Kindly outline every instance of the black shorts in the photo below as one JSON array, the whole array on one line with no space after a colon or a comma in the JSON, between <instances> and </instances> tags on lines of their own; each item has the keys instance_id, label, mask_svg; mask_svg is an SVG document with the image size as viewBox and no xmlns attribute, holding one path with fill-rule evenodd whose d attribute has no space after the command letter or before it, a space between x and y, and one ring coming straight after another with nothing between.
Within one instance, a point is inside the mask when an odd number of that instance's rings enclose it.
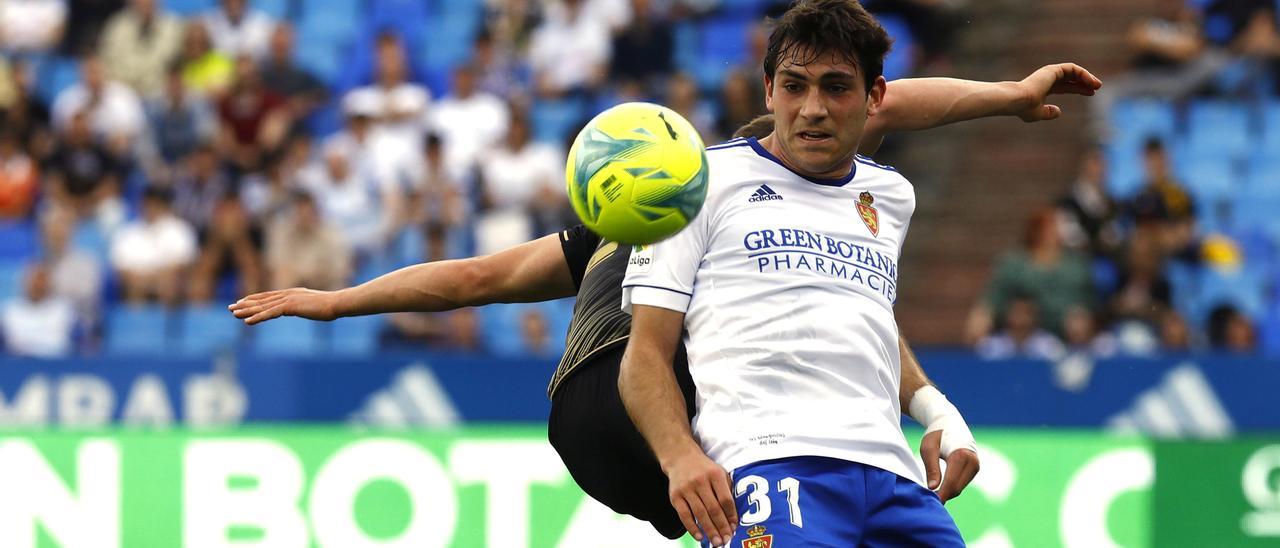
<instances>
[{"instance_id":1,"label":"black shorts","mask_svg":"<svg viewBox=\"0 0 1280 548\"><path fill-rule=\"evenodd\" d=\"M667 479L651 450L628 416L617 387L624 344L582 364L559 385L554 393L549 421L549 438L576 482L586 493L619 514L626 514L650 523L657 531L668 538L678 539L686 532L669 499ZM694 410L694 387L688 372L687 358L681 345L675 357L675 371L691 420Z\"/></svg>"}]
</instances>

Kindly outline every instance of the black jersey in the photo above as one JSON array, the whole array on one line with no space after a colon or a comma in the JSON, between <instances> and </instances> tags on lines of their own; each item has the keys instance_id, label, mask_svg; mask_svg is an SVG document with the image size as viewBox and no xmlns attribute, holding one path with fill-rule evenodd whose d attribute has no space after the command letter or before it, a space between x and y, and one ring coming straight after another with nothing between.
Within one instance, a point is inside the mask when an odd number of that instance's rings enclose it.
<instances>
[{"instance_id":1,"label":"black jersey","mask_svg":"<svg viewBox=\"0 0 1280 548\"><path fill-rule=\"evenodd\" d=\"M631 316L621 309L622 283L632 247L604 240L581 224L560 232L562 248L578 292L566 340L566 349L548 388L548 396L552 395L559 384L581 364L596 355L626 343L631 325Z\"/></svg>"}]
</instances>

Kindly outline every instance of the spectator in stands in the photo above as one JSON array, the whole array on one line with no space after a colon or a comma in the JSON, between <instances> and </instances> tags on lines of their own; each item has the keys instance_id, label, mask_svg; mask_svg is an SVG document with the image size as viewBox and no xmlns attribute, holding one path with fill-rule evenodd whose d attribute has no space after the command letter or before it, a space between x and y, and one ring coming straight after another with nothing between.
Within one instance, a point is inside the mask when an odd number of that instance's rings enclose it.
<instances>
[{"instance_id":1,"label":"spectator in stands","mask_svg":"<svg viewBox=\"0 0 1280 548\"><path fill-rule=\"evenodd\" d=\"M680 114L693 125L703 139L720 139L715 133L716 129L714 113L700 101L699 90L695 81L688 75L684 73L677 73L667 79L665 94L664 105ZM711 144L717 141L706 141Z\"/></svg>"},{"instance_id":2,"label":"spectator in stands","mask_svg":"<svg viewBox=\"0 0 1280 548\"><path fill-rule=\"evenodd\" d=\"M1167 309L1161 317L1159 335L1160 347L1163 352L1170 353L1181 353L1190 351L1192 347L1192 336L1191 331L1184 318L1173 309Z\"/></svg>"},{"instance_id":3,"label":"spectator in stands","mask_svg":"<svg viewBox=\"0 0 1280 548\"><path fill-rule=\"evenodd\" d=\"M104 27L110 18L124 7L125 0L68 0L69 8L67 18L66 30L61 48L63 55L77 56L98 47Z\"/></svg>"},{"instance_id":4,"label":"spectator in stands","mask_svg":"<svg viewBox=\"0 0 1280 548\"><path fill-rule=\"evenodd\" d=\"M72 245L72 235L76 227L74 215L65 210L55 208L41 218L43 262L49 270L52 286L52 294L71 302L86 326L96 326L100 315L100 304L104 280L102 264L97 255Z\"/></svg>"},{"instance_id":5,"label":"spectator in stands","mask_svg":"<svg viewBox=\"0 0 1280 548\"><path fill-rule=\"evenodd\" d=\"M1208 324L1209 341L1211 349L1244 354L1253 353L1256 349L1256 336L1255 329L1251 320L1232 305L1224 304L1214 308L1209 315Z\"/></svg>"},{"instance_id":6,"label":"spectator in stands","mask_svg":"<svg viewBox=\"0 0 1280 548\"><path fill-rule=\"evenodd\" d=\"M189 89L183 77L181 66L174 62L167 67L163 95L153 98L146 103L146 109L149 131L140 152L141 161L152 181L172 181L176 167L203 143L212 142L217 134L217 123L212 107L205 98Z\"/></svg>"},{"instance_id":7,"label":"spectator in stands","mask_svg":"<svg viewBox=\"0 0 1280 548\"><path fill-rule=\"evenodd\" d=\"M720 115L716 125L715 139L707 142L718 142L726 139L730 136L740 127L753 119L764 110L763 100L758 106L754 102L754 88L763 88L762 80L749 80L746 74L742 72L731 72L722 84L720 100Z\"/></svg>"},{"instance_id":8,"label":"spectator in stands","mask_svg":"<svg viewBox=\"0 0 1280 548\"><path fill-rule=\"evenodd\" d=\"M343 99L343 107L349 117L348 135L340 135L330 140L348 142L342 146L355 156L348 158L348 163L364 176L372 177L380 187L393 225L398 225L405 213L403 195L418 175L414 172L421 164L420 154L426 118L431 98L428 88L409 81L408 57L402 42L396 34L384 33L379 36L377 46L377 78L375 83L349 92ZM356 122L365 127L357 131Z\"/></svg>"},{"instance_id":9,"label":"spectator in stands","mask_svg":"<svg viewBox=\"0 0 1280 548\"><path fill-rule=\"evenodd\" d=\"M1098 358L1107 358L1115 356L1119 349L1118 344L1114 336L1106 332L1098 332L1098 320L1093 313L1083 306L1072 306L1066 313L1064 320L1064 330L1063 341L1066 352Z\"/></svg>"},{"instance_id":10,"label":"spectator in stands","mask_svg":"<svg viewBox=\"0 0 1280 548\"><path fill-rule=\"evenodd\" d=\"M282 22L276 26L271 36L269 54L263 62L259 73L263 86L271 92L285 98L290 116L295 120L301 120L310 115L327 100L328 92L323 83L310 73L297 65L294 61L294 30L292 25L287 22Z\"/></svg>"},{"instance_id":11,"label":"spectator in stands","mask_svg":"<svg viewBox=\"0 0 1280 548\"><path fill-rule=\"evenodd\" d=\"M326 147L322 164L308 168L302 176L301 186L314 197L325 223L336 226L361 259L379 256L390 238L392 223L378 184L361 171L354 169L349 160L350 153L340 147Z\"/></svg>"},{"instance_id":12,"label":"spectator in stands","mask_svg":"<svg viewBox=\"0 0 1280 548\"><path fill-rule=\"evenodd\" d=\"M520 317L520 327L523 350L532 356L545 357L555 357L551 343L548 322L543 313L536 308L530 307L523 311Z\"/></svg>"},{"instance_id":13,"label":"spectator in stands","mask_svg":"<svg viewBox=\"0 0 1280 548\"><path fill-rule=\"evenodd\" d=\"M504 48L494 40L490 31L486 28L481 30L474 39L471 64L477 75L477 87L480 91L492 94L505 100L511 100L523 91L524 85L520 82L521 68L517 66L513 52Z\"/></svg>"},{"instance_id":14,"label":"spectator in stands","mask_svg":"<svg viewBox=\"0 0 1280 548\"><path fill-rule=\"evenodd\" d=\"M236 190L230 177L214 147L208 144L201 144L182 163L172 183L174 212L197 231L204 240L215 218L215 210L224 197Z\"/></svg>"},{"instance_id":15,"label":"spectator in stands","mask_svg":"<svg viewBox=\"0 0 1280 548\"><path fill-rule=\"evenodd\" d=\"M1117 290L1110 300L1109 307L1111 317L1117 321L1139 321L1146 329L1154 331L1162 318L1171 305L1171 286L1162 269L1162 258L1158 241L1141 233L1128 242L1125 256L1124 267L1121 273Z\"/></svg>"},{"instance_id":16,"label":"spectator in stands","mask_svg":"<svg viewBox=\"0 0 1280 548\"><path fill-rule=\"evenodd\" d=\"M509 112L505 103L498 97L476 89L476 71L469 63L455 67L451 93L434 104L430 112L430 127L433 133L440 136L444 144L445 164L453 178L460 179L469 176L476 166L477 160L505 136L509 122Z\"/></svg>"},{"instance_id":17,"label":"spectator in stands","mask_svg":"<svg viewBox=\"0 0 1280 548\"><path fill-rule=\"evenodd\" d=\"M0 52L9 53L48 52L61 42L64 33L68 12L67 0L25 0L16 2L8 1L0 4Z\"/></svg>"},{"instance_id":18,"label":"spectator in stands","mask_svg":"<svg viewBox=\"0 0 1280 548\"><path fill-rule=\"evenodd\" d=\"M50 155L43 170L47 176L45 189L55 204L67 207L81 218L95 218L105 228L113 227L120 221L123 214L123 204L120 198L122 183L127 171L126 165L114 154L94 139L87 112L79 112L72 115L65 131L65 136Z\"/></svg>"},{"instance_id":19,"label":"spectator in stands","mask_svg":"<svg viewBox=\"0 0 1280 548\"><path fill-rule=\"evenodd\" d=\"M267 238L266 257L272 288L305 287L321 290L335 290L346 286L353 271L353 257L350 249L337 227L323 222L315 201L307 192L294 192L292 212L269 227Z\"/></svg>"},{"instance_id":20,"label":"spectator in stands","mask_svg":"<svg viewBox=\"0 0 1280 548\"><path fill-rule=\"evenodd\" d=\"M176 17L157 8L155 0L131 0L128 7L116 14L107 22L99 47L106 72L112 78L128 85L146 98L164 92L167 71L181 49L183 36L183 23Z\"/></svg>"},{"instance_id":21,"label":"spectator in stands","mask_svg":"<svg viewBox=\"0 0 1280 548\"><path fill-rule=\"evenodd\" d=\"M1088 150L1082 159L1079 174L1067 194L1059 200L1058 204L1063 222L1062 228L1064 245L1073 250L1101 258L1113 256L1118 250L1121 243L1121 233L1118 222L1120 208L1109 196L1105 187L1106 165L1104 152L1099 146Z\"/></svg>"},{"instance_id":22,"label":"spectator in stands","mask_svg":"<svg viewBox=\"0 0 1280 548\"><path fill-rule=\"evenodd\" d=\"M535 88L540 96L553 98L569 95L592 95L606 77L611 55L610 24L605 18L594 16L584 8L584 0L565 0L547 7L544 21L535 29L528 51L528 59L534 73Z\"/></svg>"},{"instance_id":23,"label":"spectator in stands","mask_svg":"<svg viewBox=\"0 0 1280 548\"><path fill-rule=\"evenodd\" d=\"M349 96L363 97L359 101L368 101L373 106L375 124L381 130L396 134L396 139L405 139L416 151L420 145L423 121L431 101L431 93L426 87L411 81L409 58L403 42L398 35L388 32L378 35L375 52L376 58L375 81L370 85L361 87L349 92Z\"/></svg>"},{"instance_id":24,"label":"spectator in stands","mask_svg":"<svg viewBox=\"0 0 1280 548\"><path fill-rule=\"evenodd\" d=\"M536 26L542 15L543 0L486 0L487 35L491 37L496 49L507 52L522 51L526 49Z\"/></svg>"},{"instance_id":25,"label":"spectator in stands","mask_svg":"<svg viewBox=\"0 0 1280 548\"><path fill-rule=\"evenodd\" d=\"M1028 294L1015 294L1008 299L1003 318L1003 329L995 333L984 336L976 345L976 352L981 358L990 360L1016 358L1055 360L1063 356L1065 350L1061 341L1051 333L1041 328L1038 323L1038 317L1043 317L1037 306L1035 297Z\"/></svg>"},{"instance_id":26,"label":"spectator in stands","mask_svg":"<svg viewBox=\"0 0 1280 548\"><path fill-rule=\"evenodd\" d=\"M7 220L30 218L37 191L40 172L37 163L21 148L16 132L0 124L0 219Z\"/></svg>"},{"instance_id":27,"label":"spectator in stands","mask_svg":"<svg viewBox=\"0 0 1280 548\"><path fill-rule=\"evenodd\" d=\"M221 0L221 7L205 15L203 19L213 43L214 48L231 58L248 56L256 60L264 57L268 50L271 35L275 26L275 21L269 16L261 12L249 8L247 0Z\"/></svg>"},{"instance_id":28,"label":"spectator in stands","mask_svg":"<svg viewBox=\"0 0 1280 548\"><path fill-rule=\"evenodd\" d=\"M468 307L445 313L447 326L444 338L434 345L448 350L470 352L483 352L485 348L481 333L479 315L476 308Z\"/></svg>"},{"instance_id":29,"label":"spectator in stands","mask_svg":"<svg viewBox=\"0 0 1280 548\"><path fill-rule=\"evenodd\" d=\"M129 153L135 138L141 135L146 126L146 120L140 97L130 87L107 77L101 59L94 53L82 57L80 67L82 81L60 92L53 103L52 114L54 128L60 131L66 131L72 117L81 112L87 113L94 134L119 156Z\"/></svg>"},{"instance_id":30,"label":"spectator in stands","mask_svg":"<svg viewBox=\"0 0 1280 548\"><path fill-rule=\"evenodd\" d=\"M413 193L410 223L422 227L426 236L424 255L430 262L447 258L448 246L452 236L462 229L468 215L467 198L471 190L465 187L461 179L453 177L445 165L443 145L441 139L434 134L429 134L424 142L424 167Z\"/></svg>"},{"instance_id":31,"label":"spectator in stands","mask_svg":"<svg viewBox=\"0 0 1280 548\"><path fill-rule=\"evenodd\" d=\"M234 276L237 282L236 295L241 296L261 291L265 275L261 253L262 233L254 231L249 217L237 194L227 193L222 196L215 206L211 223L203 236L199 255L192 267L188 285L188 297L191 302L207 302L214 297L220 280L225 276Z\"/></svg>"},{"instance_id":32,"label":"spectator in stands","mask_svg":"<svg viewBox=\"0 0 1280 548\"><path fill-rule=\"evenodd\" d=\"M76 331L79 326L75 308L68 300L52 295L49 268L43 264L37 263L30 266L26 273L24 294L4 302L2 315L4 343L6 352L13 355L46 358L54 358L68 356L74 352Z\"/></svg>"},{"instance_id":33,"label":"spectator in stands","mask_svg":"<svg viewBox=\"0 0 1280 548\"><path fill-rule=\"evenodd\" d=\"M976 342L990 332L995 318L1006 316L1009 303L1017 296L1025 296L1033 301L1039 314L1036 324L1054 333L1062 333L1065 314L1072 306L1081 306L1091 310L1093 301L1088 264L1083 257L1065 248L1059 235L1057 210L1045 207L1032 215L1025 226L1022 247L1006 253L999 259L985 295L971 312L966 325L968 341Z\"/></svg>"},{"instance_id":34,"label":"spectator in stands","mask_svg":"<svg viewBox=\"0 0 1280 548\"><path fill-rule=\"evenodd\" d=\"M255 171L260 166L261 154L275 152L283 143L292 122L284 98L263 86L254 62L247 57L241 56L236 61L236 76L227 92L218 103L218 113L221 124L220 139L220 148L231 162L242 171Z\"/></svg>"},{"instance_id":35,"label":"spectator in stands","mask_svg":"<svg viewBox=\"0 0 1280 548\"><path fill-rule=\"evenodd\" d=\"M183 69L183 76L189 88L208 97L218 97L234 79L234 65L232 58L214 49L205 24L198 20L192 20L187 23L184 34L182 47L179 58Z\"/></svg>"},{"instance_id":36,"label":"spectator in stands","mask_svg":"<svg viewBox=\"0 0 1280 548\"><path fill-rule=\"evenodd\" d=\"M9 76L12 82L12 96L4 101L0 101L0 126L15 133L26 150L35 160L43 162L53 150L55 143L53 136L49 129L50 116L48 107L38 97L31 93L34 88L34 75L30 64L20 59L15 59L9 67Z\"/></svg>"},{"instance_id":37,"label":"spectator in stands","mask_svg":"<svg viewBox=\"0 0 1280 548\"><path fill-rule=\"evenodd\" d=\"M254 225L259 228L269 227L275 220L282 217L293 205L293 196L297 185L298 167L293 165L289 153L268 155L265 161L264 169L259 173L250 174L244 178L241 184L240 197ZM290 148L294 146L291 141Z\"/></svg>"},{"instance_id":38,"label":"spectator in stands","mask_svg":"<svg viewBox=\"0 0 1280 548\"><path fill-rule=\"evenodd\" d=\"M149 187L144 191L140 218L121 227L112 238L110 256L113 268L118 272L125 302L138 303L154 300L167 304L176 304L181 294L182 273L195 260L198 250L195 230L188 224L170 212L171 192L159 187Z\"/></svg>"},{"instance_id":39,"label":"spectator in stands","mask_svg":"<svg viewBox=\"0 0 1280 548\"><path fill-rule=\"evenodd\" d=\"M1144 145L1144 161L1147 179L1143 187L1130 203L1128 209L1136 228L1135 237L1154 237L1160 243L1163 255L1175 254L1190 247L1194 236L1194 225L1196 206L1189 193L1174 179L1165 147L1158 139L1151 139Z\"/></svg>"},{"instance_id":40,"label":"spectator in stands","mask_svg":"<svg viewBox=\"0 0 1280 548\"><path fill-rule=\"evenodd\" d=\"M528 120L524 112L513 106L511 112L511 122L504 141L485 155L481 162L480 172L482 181L484 210L477 220L476 233L479 254L491 253L530 239L545 229L558 230L560 225L552 226L561 216L567 200L563 182L564 154L557 146L531 141Z\"/></svg>"},{"instance_id":41,"label":"spectator in stands","mask_svg":"<svg viewBox=\"0 0 1280 548\"><path fill-rule=\"evenodd\" d=\"M632 85L646 91L656 91L661 80L673 72L674 64L674 40L670 23L661 19L649 0L631 0L632 23L612 38L613 61L610 67L610 80L614 85L625 86Z\"/></svg>"}]
</instances>

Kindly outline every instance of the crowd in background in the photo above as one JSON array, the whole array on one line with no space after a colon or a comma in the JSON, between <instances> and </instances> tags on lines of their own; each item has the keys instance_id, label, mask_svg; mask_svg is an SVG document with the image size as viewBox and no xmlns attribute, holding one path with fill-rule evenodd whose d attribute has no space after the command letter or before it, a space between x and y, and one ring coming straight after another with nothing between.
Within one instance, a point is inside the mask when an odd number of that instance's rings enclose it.
<instances>
[{"instance_id":1,"label":"crowd in background","mask_svg":"<svg viewBox=\"0 0 1280 548\"><path fill-rule=\"evenodd\" d=\"M693 0L341 0L219 0L0 0L0 219L8 236L30 227L39 243L21 262L19 282L0 317L5 349L14 354L53 356L95 352L104 327L104 309L145 304L175 307L225 303L250 292L293 286L335 290L414 262L489 253L574 223L562 183L566 146L587 114L624 100L653 100L669 105L690 119L711 144L764 110L760 78L765 35L760 16L779 13L788 2ZM483 350L474 310L448 315L398 315L389 320L386 337L463 350ZM922 38L904 65L945 61L946 11L932 0L877 0L868 6L901 21ZM722 47L742 59L714 77L682 70L679 26L706 20L724 21L727 13L737 40L697 47ZM547 348L547 320L532 312L519 325L529 349ZM426 58L450 45L447 37L424 36L424 28L443 28L469 40L451 63ZM333 45L315 32L346 33L351 43L317 58L316 51ZM542 122L564 104L581 106L555 129ZM73 68L63 83L48 84L60 60ZM365 20L343 21L343 8ZM443 17L445 25L413 27Z\"/></svg>"},{"instance_id":2,"label":"crowd in background","mask_svg":"<svg viewBox=\"0 0 1280 548\"><path fill-rule=\"evenodd\" d=\"M1157 12L1132 24L1126 39L1131 60L1127 74L1108 79L1104 90L1093 102L1095 122L1089 138L1098 143L1084 154L1074 182L1066 194L1028 217L1020 245L997 260L989 286L970 314L965 335L981 355L991 358L1019 356L1056 359L1073 354L1101 357L1212 350L1254 354L1276 330L1276 242L1274 189L1280 188L1279 152L1267 136L1280 130L1276 100L1280 77L1280 37L1275 2L1268 0L1167 0Z\"/></svg>"}]
</instances>

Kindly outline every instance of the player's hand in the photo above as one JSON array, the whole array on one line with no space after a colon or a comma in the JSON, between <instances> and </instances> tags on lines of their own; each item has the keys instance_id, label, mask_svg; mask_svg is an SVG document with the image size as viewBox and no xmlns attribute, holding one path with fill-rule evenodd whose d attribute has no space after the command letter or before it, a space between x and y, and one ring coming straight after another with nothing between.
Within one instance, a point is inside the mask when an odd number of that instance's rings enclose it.
<instances>
[{"instance_id":1,"label":"player's hand","mask_svg":"<svg viewBox=\"0 0 1280 548\"><path fill-rule=\"evenodd\" d=\"M1056 119L1061 115L1061 109L1058 105L1046 104L1050 95L1069 94L1091 96L1102 86L1102 81L1082 67L1073 63L1061 63L1042 67L1018 83L1022 96L1018 102L1014 114L1026 122L1035 122Z\"/></svg>"},{"instance_id":2,"label":"player's hand","mask_svg":"<svg viewBox=\"0 0 1280 548\"><path fill-rule=\"evenodd\" d=\"M307 319L327 321L337 318L334 308L334 292L313 290L301 288L286 289L259 293L247 296L227 307L238 318L243 319L247 325L252 325L283 316L295 316Z\"/></svg>"},{"instance_id":3,"label":"player's hand","mask_svg":"<svg viewBox=\"0 0 1280 548\"><path fill-rule=\"evenodd\" d=\"M949 500L958 496L977 474L980 468L979 460L975 451L965 448L957 448L945 457L940 456L943 431L939 430L925 434L921 442L920 452L926 471L927 486L934 491L944 504ZM947 468L944 477L940 472L939 459L947 461Z\"/></svg>"},{"instance_id":4,"label":"player's hand","mask_svg":"<svg viewBox=\"0 0 1280 548\"><path fill-rule=\"evenodd\" d=\"M699 450L691 451L684 457L675 461L667 468L670 501L688 532L700 543L703 539L699 523L709 536L713 546L724 546L732 537L738 521L735 504L727 472Z\"/></svg>"}]
</instances>

